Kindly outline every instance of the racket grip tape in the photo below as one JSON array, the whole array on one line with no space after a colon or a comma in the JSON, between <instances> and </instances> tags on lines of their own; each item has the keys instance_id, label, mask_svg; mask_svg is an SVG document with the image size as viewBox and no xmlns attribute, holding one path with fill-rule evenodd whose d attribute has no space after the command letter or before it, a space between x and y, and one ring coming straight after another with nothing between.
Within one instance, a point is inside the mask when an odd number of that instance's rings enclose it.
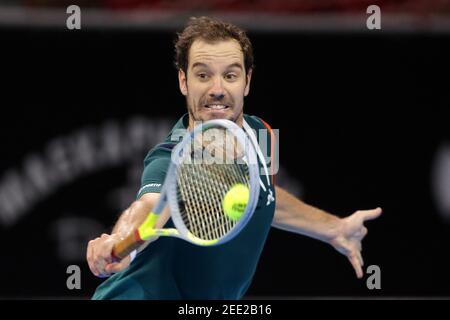
<instances>
[{"instance_id":1,"label":"racket grip tape","mask_svg":"<svg viewBox=\"0 0 450 320\"><path fill-rule=\"evenodd\" d=\"M145 241L141 239L138 228L131 233L121 240L114 245L111 255L112 255L114 261L120 261L126 257L133 251L141 246Z\"/></svg>"}]
</instances>

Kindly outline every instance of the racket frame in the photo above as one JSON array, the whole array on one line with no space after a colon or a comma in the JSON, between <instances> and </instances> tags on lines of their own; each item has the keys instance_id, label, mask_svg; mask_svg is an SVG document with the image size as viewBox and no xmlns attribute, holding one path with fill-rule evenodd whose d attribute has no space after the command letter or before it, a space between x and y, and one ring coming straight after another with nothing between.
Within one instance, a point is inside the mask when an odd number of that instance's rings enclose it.
<instances>
[{"instance_id":1,"label":"racket frame","mask_svg":"<svg viewBox=\"0 0 450 320\"><path fill-rule=\"evenodd\" d=\"M204 122L197 126L190 132L185 135L182 140L173 150L170 163L162 189L160 193L160 198L154 208L148 215L143 223L131 234L114 246L112 254L116 260L121 260L146 241L158 236L168 236L180 238L196 245L203 246L213 246L222 244L231 240L244 228L251 218L255 210L259 198L260 188L260 183L258 157L253 145L244 131L244 130L231 121L223 119L216 119ZM177 179L178 165L172 156L182 153L184 150L198 135L212 127L218 126L232 132L237 139L239 145L244 146L246 152L244 159L249 171L250 198L245 211L240 219L229 233L218 239L208 240L199 238L192 234L185 225L182 219L178 203L177 192ZM171 216L176 228L168 228L158 229L154 227L160 215L168 203Z\"/></svg>"}]
</instances>

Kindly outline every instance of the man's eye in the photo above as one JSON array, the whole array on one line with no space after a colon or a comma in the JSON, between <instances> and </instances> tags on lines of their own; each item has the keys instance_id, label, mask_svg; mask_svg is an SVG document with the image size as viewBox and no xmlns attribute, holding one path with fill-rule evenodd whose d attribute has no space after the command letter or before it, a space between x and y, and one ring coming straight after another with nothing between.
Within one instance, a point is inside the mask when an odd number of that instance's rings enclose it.
<instances>
[{"instance_id":1,"label":"man's eye","mask_svg":"<svg viewBox=\"0 0 450 320\"><path fill-rule=\"evenodd\" d=\"M235 80L237 77L237 75L233 73L230 73L226 74L225 78L228 80Z\"/></svg>"},{"instance_id":2,"label":"man's eye","mask_svg":"<svg viewBox=\"0 0 450 320\"><path fill-rule=\"evenodd\" d=\"M207 79L208 77L209 76L205 73L200 73L196 75L201 79Z\"/></svg>"}]
</instances>

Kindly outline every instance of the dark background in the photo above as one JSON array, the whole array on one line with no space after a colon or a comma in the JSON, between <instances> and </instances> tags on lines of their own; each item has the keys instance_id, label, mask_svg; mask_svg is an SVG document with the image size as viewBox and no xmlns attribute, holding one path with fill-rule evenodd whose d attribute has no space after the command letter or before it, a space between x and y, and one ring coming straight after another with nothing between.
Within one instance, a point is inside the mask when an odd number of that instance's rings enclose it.
<instances>
[{"instance_id":1,"label":"dark background","mask_svg":"<svg viewBox=\"0 0 450 320\"><path fill-rule=\"evenodd\" d=\"M445 33L405 33L261 32L250 31L249 35L254 45L256 67L250 94L245 103L246 113L258 115L280 131L280 160L283 171L278 181L297 193L305 201L337 215L346 216L359 209L382 207L384 212L380 219L366 223L370 232L363 242L365 265L378 265L381 269L381 290L369 290L366 286L367 275L361 280L356 279L350 263L330 246L309 238L273 229L270 234L248 297L367 296L450 296L449 220L439 213L432 181L437 152L450 140L447 112L449 108L448 72L450 51L450 36ZM178 89L177 74L173 66L173 50L174 30L83 30L73 32L51 28L4 28L0 29L2 70L0 186L11 169L22 173L24 160L29 154L45 155L49 142L58 137L67 137L85 127L101 131L107 120L125 128L130 118L148 119L148 134L153 136L154 124L165 121L171 125L185 112L184 100ZM91 275L83 256L87 241L101 232L108 232L127 202L131 202L139 186L139 175L148 145L119 162L86 173L63 183L31 205L10 225L0 223L0 239L2 246L0 297L89 297L101 280ZM72 264L80 265L82 273L82 290L66 289L66 267ZM66 235L70 231L76 247L66 258L57 249L67 245L65 238L55 235L60 232ZM122 202L111 201L124 186L129 186Z\"/></svg>"}]
</instances>

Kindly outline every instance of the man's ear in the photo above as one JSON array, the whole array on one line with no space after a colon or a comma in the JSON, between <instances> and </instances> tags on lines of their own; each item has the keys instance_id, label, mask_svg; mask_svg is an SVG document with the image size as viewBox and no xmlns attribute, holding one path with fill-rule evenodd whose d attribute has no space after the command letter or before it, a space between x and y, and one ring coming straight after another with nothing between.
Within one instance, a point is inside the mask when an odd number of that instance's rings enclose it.
<instances>
[{"instance_id":1,"label":"man's ear","mask_svg":"<svg viewBox=\"0 0 450 320\"><path fill-rule=\"evenodd\" d=\"M247 73L246 78L246 86L244 92L244 96L247 96L249 94L250 88L250 84L252 75L252 71L254 70L250 69L249 70Z\"/></svg>"},{"instance_id":2,"label":"man's ear","mask_svg":"<svg viewBox=\"0 0 450 320\"><path fill-rule=\"evenodd\" d=\"M178 74L179 82L179 86L181 93L185 96L187 96L188 93L187 88L187 78L185 72L181 69L180 68Z\"/></svg>"}]
</instances>

